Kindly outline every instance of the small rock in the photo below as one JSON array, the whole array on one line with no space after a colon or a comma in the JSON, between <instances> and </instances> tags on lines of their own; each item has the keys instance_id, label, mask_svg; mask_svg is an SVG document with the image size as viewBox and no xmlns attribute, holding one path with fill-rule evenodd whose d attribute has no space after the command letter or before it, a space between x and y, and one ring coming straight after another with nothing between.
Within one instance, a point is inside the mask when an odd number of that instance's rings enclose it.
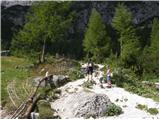
<instances>
[{"instance_id":1,"label":"small rock","mask_svg":"<svg viewBox=\"0 0 160 120\"><path fill-rule=\"evenodd\" d=\"M121 106L124 108L125 108L128 106L126 105Z\"/></svg>"},{"instance_id":2,"label":"small rock","mask_svg":"<svg viewBox=\"0 0 160 120\"><path fill-rule=\"evenodd\" d=\"M120 101L119 100L118 97L115 101L116 102Z\"/></svg>"},{"instance_id":3,"label":"small rock","mask_svg":"<svg viewBox=\"0 0 160 120\"><path fill-rule=\"evenodd\" d=\"M126 102L129 100L126 98L123 100Z\"/></svg>"}]
</instances>

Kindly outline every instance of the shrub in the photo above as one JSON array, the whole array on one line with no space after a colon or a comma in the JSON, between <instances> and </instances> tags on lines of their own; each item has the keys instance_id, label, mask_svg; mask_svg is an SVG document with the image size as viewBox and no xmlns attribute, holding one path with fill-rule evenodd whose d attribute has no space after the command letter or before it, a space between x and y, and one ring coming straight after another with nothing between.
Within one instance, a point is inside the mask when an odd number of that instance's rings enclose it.
<instances>
[{"instance_id":1,"label":"shrub","mask_svg":"<svg viewBox=\"0 0 160 120\"><path fill-rule=\"evenodd\" d=\"M135 74L129 69L117 68L118 69L114 69L113 72L112 83L115 84L120 87L124 87L124 83L131 84L134 86L137 80L137 78Z\"/></svg>"},{"instance_id":2,"label":"shrub","mask_svg":"<svg viewBox=\"0 0 160 120\"><path fill-rule=\"evenodd\" d=\"M159 113L158 109L156 108L149 108L145 105L139 104L135 107L141 110L145 110L146 111L152 115L155 115Z\"/></svg>"},{"instance_id":3,"label":"shrub","mask_svg":"<svg viewBox=\"0 0 160 120\"><path fill-rule=\"evenodd\" d=\"M95 82L93 81L87 81L83 83L82 86L86 88L90 88L91 89L94 83L95 85Z\"/></svg>"},{"instance_id":4,"label":"shrub","mask_svg":"<svg viewBox=\"0 0 160 120\"><path fill-rule=\"evenodd\" d=\"M157 101L158 101L159 97L158 94L158 90L155 90L157 89L153 86L151 86L143 85L139 79L133 71L129 69L119 68L115 69L113 71L112 83L117 85L118 87L122 87L128 91L135 93L142 96L151 98ZM148 89L149 88L151 89Z\"/></svg>"},{"instance_id":5,"label":"shrub","mask_svg":"<svg viewBox=\"0 0 160 120\"><path fill-rule=\"evenodd\" d=\"M139 104L135 107L141 110L147 110L149 108L145 105Z\"/></svg>"},{"instance_id":6,"label":"shrub","mask_svg":"<svg viewBox=\"0 0 160 120\"><path fill-rule=\"evenodd\" d=\"M105 114L107 115L105 116L109 116L120 115L122 112L122 108L118 106L113 103L112 102L110 106L109 104L109 106Z\"/></svg>"},{"instance_id":7,"label":"shrub","mask_svg":"<svg viewBox=\"0 0 160 120\"><path fill-rule=\"evenodd\" d=\"M42 101L41 103L39 100L38 104L39 118L42 119L49 119L53 118L53 113L54 113L51 108L50 104L47 102Z\"/></svg>"},{"instance_id":8,"label":"shrub","mask_svg":"<svg viewBox=\"0 0 160 120\"><path fill-rule=\"evenodd\" d=\"M155 115L159 113L158 109L154 108L150 108L146 111L153 115Z\"/></svg>"},{"instance_id":9,"label":"shrub","mask_svg":"<svg viewBox=\"0 0 160 120\"><path fill-rule=\"evenodd\" d=\"M84 78L84 74L83 74L77 70L73 70L68 73L70 74L68 74L71 81L74 81L78 79Z\"/></svg>"}]
</instances>

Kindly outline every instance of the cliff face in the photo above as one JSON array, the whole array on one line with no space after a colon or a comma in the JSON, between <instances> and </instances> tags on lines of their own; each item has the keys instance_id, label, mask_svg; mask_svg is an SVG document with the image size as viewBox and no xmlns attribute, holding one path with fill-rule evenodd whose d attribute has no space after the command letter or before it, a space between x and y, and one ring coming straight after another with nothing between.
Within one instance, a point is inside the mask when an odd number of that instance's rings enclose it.
<instances>
[{"instance_id":1,"label":"cliff face","mask_svg":"<svg viewBox=\"0 0 160 120\"><path fill-rule=\"evenodd\" d=\"M112 20L115 11L115 7L116 7L118 3L123 3L121 2L108 2L105 1L101 2L76 2L73 4L73 8L77 11L77 16L78 18L76 22L78 26L78 28L83 29L87 23L89 16L90 13L92 8L96 8L96 9L101 15L104 22L110 24ZM132 13L133 17L133 23L136 24L140 24L145 21L156 16L158 17L159 13L158 8L159 10L159 6L158 2L151 2L147 1L143 2L138 2L132 1L134 2L123 2L128 8Z\"/></svg>"},{"instance_id":2,"label":"cliff face","mask_svg":"<svg viewBox=\"0 0 160 120\"><path fill-rule=\"evenodd\" d=\"M97 1L92 2L80 1L76 1L78 2L73 2L71 9L75 11L76 11L76 17L73 25L70 32L74 34L75 33L80 35L80 37L83 33L87 24L92 8L96 8L99 13L101 14L102 18L102 19L106 24L110 24L112 20L114 14L115 8L119 2L115 1L107 1L95 2ZM9 46L9 44L13 35L14 32L23 25L25 20L25 16L29 7L32 5L33 1L25 1L9 2L3 1L1 4L1 12L2 34L2 45L5 44L7 44L7 49ZM141 1L139 2L136 1L132 2L123 2L128 8L132 13L133 17L133 23L137 25L138 25L151 19L154 17L158 17L159 15L159 3L155 1Z\"/></svg>"}]
</instances>

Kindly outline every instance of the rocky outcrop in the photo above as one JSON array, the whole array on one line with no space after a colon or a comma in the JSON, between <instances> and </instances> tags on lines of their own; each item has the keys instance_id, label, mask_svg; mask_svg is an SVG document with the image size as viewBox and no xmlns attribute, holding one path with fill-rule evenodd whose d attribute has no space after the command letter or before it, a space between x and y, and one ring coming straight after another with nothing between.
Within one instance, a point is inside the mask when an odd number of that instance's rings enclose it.
<instances>
[{"instance_id":1,"label":"rocky outcrop","mask_svg":"<svg viewBox=\"0 0 160 120\"><path fill-rule=\"evenodd\" d=\"M63 85L69 81L68 77L67 76L59 75L53 75L51 78L42 82L41 82L40 86L42 87L49 86L54 87L58 87ZM43 79L41 78L45 78L43 76L39 76L33 79L33 86L38 86L39 82Z\"/></svg>"},{"instance_id":2,"label":"rocky outcrop","mask_svg":"<svg viewBox=\"0 0 160 120\"><path fill-rule=\"evenodd\" d=\"M62 118L89 118L91 117L96 118L101 117L106 115L106 112L110 105L112 104L110 100L106 95L102 94L98 94L90 92L86 92L82 91L83 92L74 93L67 96L64 96L57 100L51 104L52 109L56 110L57 114Z\"/></svg>"},{"instance_id":3,"label":"rocky outcrop","mask_svg":"<svg viewBox=\"0 0 160 120\"><path fill-rule=\"evenodd\" d=\"M19 0L14 1L16 0L12 1L3 1L1 2L1 6L4 6L6 8L16 5L27 6L31 6L33 2L32 0L23 1Z\"/></svg>"}]
</instances>

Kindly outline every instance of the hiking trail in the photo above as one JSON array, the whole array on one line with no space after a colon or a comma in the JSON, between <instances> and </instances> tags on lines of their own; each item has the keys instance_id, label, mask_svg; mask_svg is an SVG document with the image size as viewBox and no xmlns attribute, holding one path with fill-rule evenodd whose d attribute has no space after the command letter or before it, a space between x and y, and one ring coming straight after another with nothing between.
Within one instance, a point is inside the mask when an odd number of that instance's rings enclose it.
<instances>
[{"instance_id":1,"label":"hiking trail","mask_svg":"<svg viewBox=\"0 0 160 120\"><path fill-rule=\"evenodd\" d=\"M92 92L98 93L101 94L105 94L110 98L111 102L112 102L117 105L121 107L123 111L123 113L122 114L118 116L108 117L107 118L122 118L126 119L130 118L143 119L159 119L159 114L155 115L150 115L152 114L145 112L147 111L141 110L136 108L137 104L140 104L148 106L148 108L155 108L159 109L159 103L149 98L146 98L132 93L127 91L122 88L118 87L115 86L117 85L113 85L112 88L106 88L108 87L102 88L97 84L95 85L93 85L92 89L85 88L88 90ZM62 91L61 96L67 96L67 94L69 94L80 91L83 89L82 85L86 80L87 82L87 77L84 77L86 78L75 80L77 81L67 83L67 84L59 88ZM96 72L99 72L99 75L95 77L95 71L93 74L93 80L97 83L98 83L100 75L101 75L101 71L99 70ZM100 70L103 67L103 65L98 65ZM100 117L102 118L106 118L107 117ZM51 104L52 106L52 101Z\"/></svg>"}]
</instances>

